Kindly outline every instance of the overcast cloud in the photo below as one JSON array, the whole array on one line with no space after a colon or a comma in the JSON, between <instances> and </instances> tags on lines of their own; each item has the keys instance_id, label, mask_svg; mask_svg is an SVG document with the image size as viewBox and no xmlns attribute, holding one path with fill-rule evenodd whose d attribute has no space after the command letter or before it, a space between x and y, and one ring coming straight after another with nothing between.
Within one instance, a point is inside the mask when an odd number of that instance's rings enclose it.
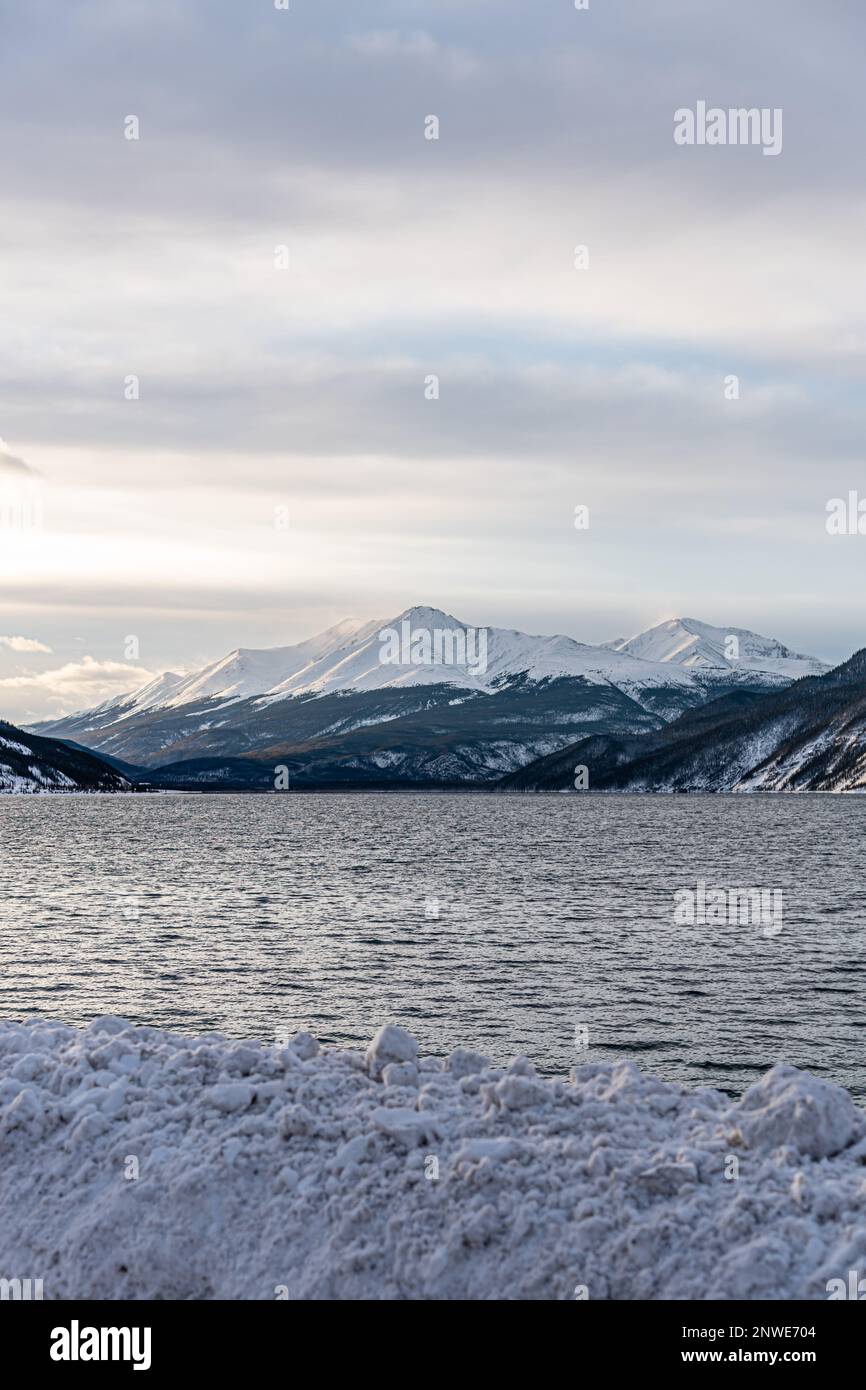
<instances>
[{"instance_id":1,"label":"overcast cloud","mask_svg":"<svg viewBox=\"0 0 866 1390\"><path fill-rule=\"evenodd\" d=\"M826 501L866 487L866 285L861 268L866 219L862 4L596 0L582 13L568 0L293 0L287 13L265 0L2 0L0 289L0 628L38 645L25 650L0 640L0 715L21 720L102 698L165 668L190 667L236 646L293 642L342 617L396 613L413 602L438 604L463 619L604 640L677 613L760 630L830 660L864 644L860 605L866 538L826 535ZM755 147L677 147L673 113L702 99L712 106L782 109L784 142L775 159ZM573 530L574 505L590 506L590 531ZM423 138L428 116L439 118L439 140ZM588 247L589 268L575 269L575 247ZM424 398L429 376L439 377L439 399Z\"/></svg>"}]
</instances>

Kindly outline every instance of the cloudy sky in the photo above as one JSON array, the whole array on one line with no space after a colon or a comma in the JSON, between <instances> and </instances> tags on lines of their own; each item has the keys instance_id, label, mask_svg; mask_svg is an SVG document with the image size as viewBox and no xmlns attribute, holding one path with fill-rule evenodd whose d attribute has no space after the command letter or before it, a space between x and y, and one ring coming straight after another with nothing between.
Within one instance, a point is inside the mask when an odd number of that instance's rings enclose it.
<instances>
[{"instance_id":1,"label":"cloudy sky","mask_svg":"<svg viewBox=\"0 0 866 1390\"><path fill-rule=\"evenodd\" d=\"M285 12L262 0L0 0L3 45L0 270L0 715L21 721L94 703L166 668L191 668L235 646L297 641L341 618L393 615L412 603L436 604L466 621L605 640L678 613L762 631L828 660L866 643L861 613L866 537L826 534L827 500L866 488L866 319L863 53L866 17L861 0L656 0L592 0L584 12L568 0L295 0ZM783 151L771 159L757 146L680 146L673 141L675 110L707 105L782 109ZM590 507L589 530L574 530L575 506ZM575 268L575 247L588 247L588 268Z\"/></svg>"}]
</instances>

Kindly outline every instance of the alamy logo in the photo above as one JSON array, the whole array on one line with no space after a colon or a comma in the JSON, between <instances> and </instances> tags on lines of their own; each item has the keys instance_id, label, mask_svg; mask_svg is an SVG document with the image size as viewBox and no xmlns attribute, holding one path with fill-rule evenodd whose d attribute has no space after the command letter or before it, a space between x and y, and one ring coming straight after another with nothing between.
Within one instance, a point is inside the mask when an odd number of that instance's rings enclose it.
<instances>
[{"instance_id":1,"label":"alamy logo","mask_svg":"<svg viewBox=\"0 0 866 1390\"><path fill-rule=\"evenodd\" d=\"M674 923L678 925L698 926L715 925L753 925L762 927L764 936L772 936L782 931L783 895L780 889L734 887L727 889L708 889L704 881L698 881L695 889L679 889L674 894Z\"/></svg>"},{"instance_id":2,"label":"alamy logo","mask_svg":"<svg viewBox=\"0 0 866 1390\"><path fill-rule=\"evenodd\" d=\"M695 109L681 108L674 113L674 142L680 145L762 145L764 156L775 156L781 153L783 141L783 112L781 108L708 108L705 100L698 100Z\"/></svg>"},{"instance_id":3,"label":"alamy logo","mask_svg":"<svg viewBox=\"0 0 866 1390\"><path fill-rule=\"evenodd\" d=\"M78 1320L72 1320L69 1327L55 1327L51 1333L50 1358L56 1361L132 1361L134 1371L150 1369L151 1364L151 1328L106 1327L80 1326Z\"/></svg>"},{"instance_id":4,"label":"alamy logo","mask_svg":"<svg viewBox=\"0 0 866 1390\"><path fill-rule=\"evenodd\" d=\"M409 620L403 619L399 629L391 627L380 630L378 636L381 645L379 655L380 664L407 666L430 665L444 665L464 667L472 674L485 674L487 667L487 629L463 628L413 628Z\"/></svg>"},{"instance_id":5,"label":"alamy logo","mask_svg":"<svg viewBox=\"0 0 866 1390\"><path fill-rule=\"evenodd\" d=\"M828 535L866 535L866 498L861 498L856 490L850 490L846 498L831 498L826 505L827 517L825 525Z\"/></svg>"},{"instance_id":6,"label":"alamy logo","mask_svg":"<svg viewBox=\"0 0 866 1390\"><path fill-rule=\"evenodd\" d=\"M825 1283L829 1301L845 1300L860 1301L866 1301L866 1279L860 1279L858 1270L848 1270L847 1285L845 1280L841 1278L831 1279Z\"/></svg>"}]
</instances>

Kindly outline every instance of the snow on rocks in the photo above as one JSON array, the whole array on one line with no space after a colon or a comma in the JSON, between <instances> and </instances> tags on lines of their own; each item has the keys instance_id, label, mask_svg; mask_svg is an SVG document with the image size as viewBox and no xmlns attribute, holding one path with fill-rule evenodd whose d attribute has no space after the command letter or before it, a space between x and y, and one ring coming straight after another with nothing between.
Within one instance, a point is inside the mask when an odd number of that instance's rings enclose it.
<instances>
[{"instance_id":1,"label":"snow on rocks","mask_svg":"<svg viewBox=\"0 0 866 1390\"><path fill-rule=\"evenodd\" d=\"M457 1079L480 1073L490 1066L489 1059L482 1054L457 1047L447 1058L445 1064L446 1069Z\"/></svg>"},{"instance_id":2,"label":"snow on rocks","mask_svg":"<svg viewBox=\"0 0 866 1390\"><path fill-rule=\"evenodd\" d=\"M206 1089L205 1100L222 1112L229 1113L249 1108L253 1103L256 1093L254 1087L248 1084L240 1083L221 1083Z\"/></svg>"},{"instance_id":3,"label":"snow on rocks","mask_svg":"<svg viewBox=\"0 0 866 1390\"><path fill-rule=\"evenodd\" d=\"M371 1075L377 1076L388 1063L416 1062L419 1052L417 1042L407 1031L395 1025L386 1024L379 1029L367 1050L365 1060Z\"/></svg>"},{"instance_id":4,"label":"snow on rocks","mask_svg":"<svg viewBox=\"0 0 866 1390\"><path fill-rule=\"evenodd\" d=\"M751 1086L731 1113L744 1140L752 1148L759 1146L774 1147L787 1143L816 1159L840 1152L866 1133L863 1112L857 1109L848 1093L838 1086L818 1079L789 1065L777 1065L759 1082Z\"/></svg>"},{"instance_id":5,"label":"snow on rocks","mask_svg":"<svg viewBox=\"0 0 866 1390\"><path fill-rule=\"evenodd\" d=\"M429 1144L443 1136L435 1114L408 1108L384 1107L373 1110L370 1115L371 1122L385 1134L397 1140L399 1144L407 1148L415 1148L422 1144Z\"/></svg>"},{"instance_id":6,"label":"snow on rocks","mask_svg":"<svg viewBox=\"0 0 866 1390\"><path fill-rule=\"evenodd\" d=\"M193 1037L101 1018L84 1031L53 1022L0 1023L0 1278L41 1277L46 1298L177 1299L367 1298L376 1299L569 1299L584 1285L591 1298L827 1298L830 1281L866 1276L866 1122L844 1090L790 1066L777 1066L735 1103L708 1087L691 1092L643 1074L630 1062L582 1065L567 1083L538 1076L525 1057L496 1069L482 1055L457 1048L445 1061L420 1057L412 1035L392 1024L379 1029L366 1053L323 1049L306 1033L277 1048L208 1035Z\"/></svg>"}]
</instances>

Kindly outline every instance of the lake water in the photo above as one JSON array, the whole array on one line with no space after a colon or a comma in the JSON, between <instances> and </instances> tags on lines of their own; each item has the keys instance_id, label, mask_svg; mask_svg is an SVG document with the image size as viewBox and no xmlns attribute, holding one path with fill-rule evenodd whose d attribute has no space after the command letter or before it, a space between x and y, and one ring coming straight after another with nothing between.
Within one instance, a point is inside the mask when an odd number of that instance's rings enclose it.
<instances>
[{"instance_id":1,"label":"lake water","mask_svg":"<svg viewBox=\"0 0 866 1390\"><path fill-rule=\"evenodd\" d=\"M851 797L536 797L430 793L387 795L0 797L0 866L3 888L0 942L0 1015L20 1019L39 1013L78 1023L108 1012L178 1030L273 1039L280 1030L311 1029L323 1042L362 1047L382 1021L397 1021L412 1030L428 1053L473 1045L503 1063L522 1051L544 1072L565 1075L574 1062L625 1057L666 1078L739 1093L774 1062L785 1059L830 1077L866 1097L866 893L858 861L866 830L866 799ZM783 892L782 930L738 923L676 925L673 894L700 881L713 888L760 887Z\"/></svg>"}]
</instances>

